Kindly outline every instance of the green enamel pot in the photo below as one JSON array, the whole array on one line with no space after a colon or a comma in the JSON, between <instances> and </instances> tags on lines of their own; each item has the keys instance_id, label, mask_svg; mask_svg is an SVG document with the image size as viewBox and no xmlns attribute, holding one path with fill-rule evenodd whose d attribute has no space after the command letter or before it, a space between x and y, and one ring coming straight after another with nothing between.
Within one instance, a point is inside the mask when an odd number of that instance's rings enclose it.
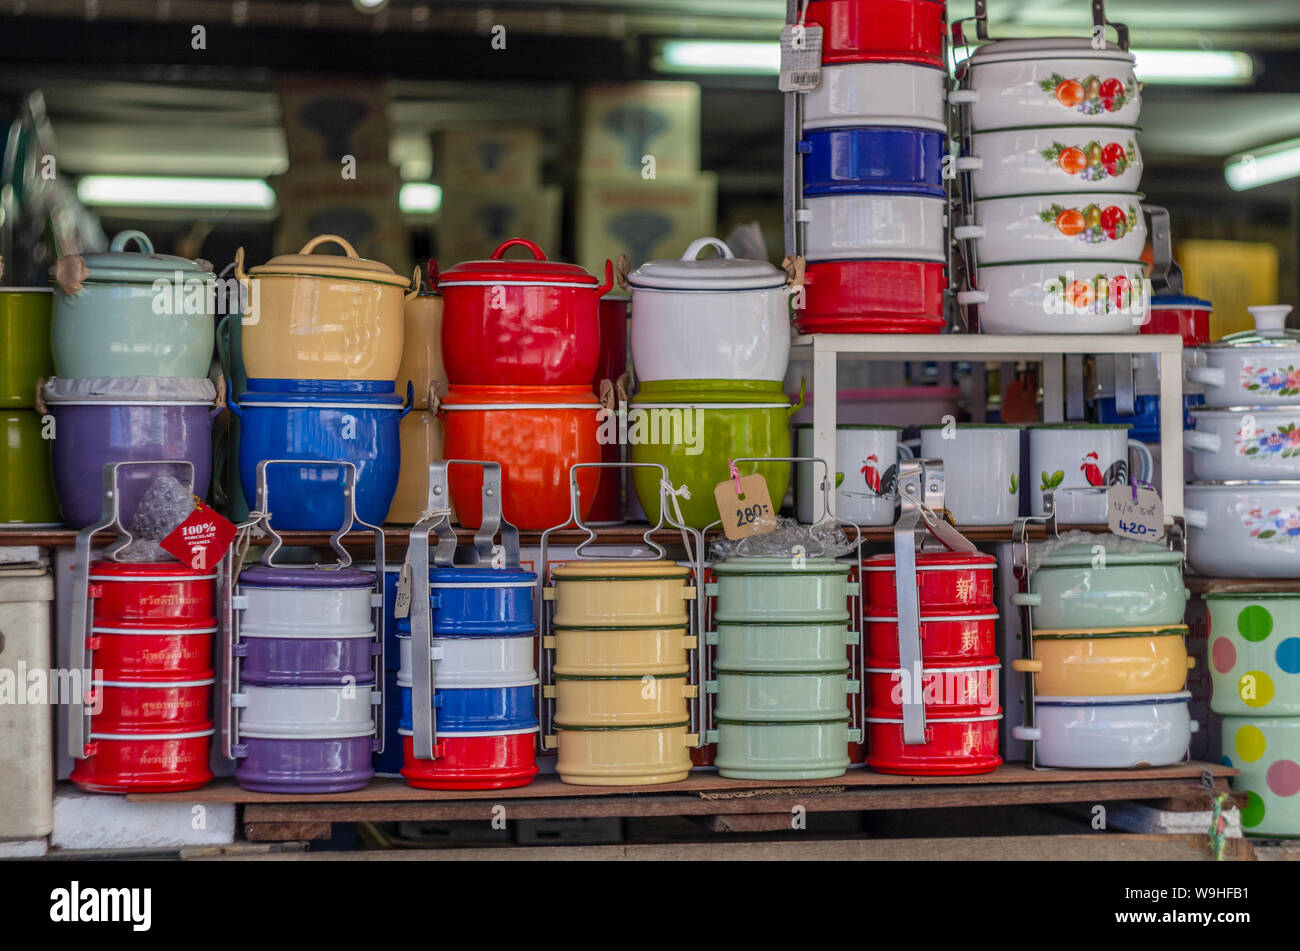
<instances>
[{"instance_id":1,"label":"green enamel pot","mask_svg":"<svg viewBox=\"0 0 1300 951\"><path fill-rule=\"evenodd\" d=\"M1029 593L1015 593L1012 598L1014 605L1032 607L1034 627L1044 629L1116 628L1130 626L1181 625L1188 596L1181 572L1182 555L1154 542L1136 551L1095 553L1090 543L1071 543L1050 554L1032 574Z\"/></svg>"},{"instance_id":2,"label":"green enamel pot","mask_svg":"<svg viewBox=\"0 0 1300 951\"><path fill-rule=\"evenodd\" d=\"M803 722L829 720L842 715L846 709L846 698L860 690L860 683L850 679L846 660L840 670L825 672L741 672L715 669L716 680L706 682L706 692L716 694L715 715L718 719L748 722Z\"/></svg>"},{"instance_id":3,"label":"green enamel pot","mask_svg":"<svg viewBox=\"0 0 1300 951\"><path fill-rule=\"evenodd\" d=\"M814 722L774 723L750 723L719 720L715 730L708 731L705 741L718 744L715 762L719 775L725 778L764 780L802 780L832 778L842 775L849 765L848 744L861 742L861 731L851 728L846 714L832 719Z\"/></svg>"},{"instance_id":4,"label":"green enamel pot","mask_svg":"<svg viewBox=\"0 0 1300 951\"><path fill-rule=\"evenodd\" d=\"M1213 687L1211 710L1221 714L1260 717L1300 717L1300 594L1268 593L1222 593L1205 595L1209 616L1208 639L1208 658Z\"/></svg>"},{"instance_id":5,"label":"green enamel pot","mask_svg":"<svg viewBox=\"0 0 1300 951\"><path fill-rule=\"evenodd\" d=\"M1272 838L1300 838L1300 717L1265 718L1227 716L1222 719L1222 745L1224 763L1239 770L1241 774L1231 780L1233 791L1246 794L1247 803L1241 810L1241 821L1245 835Z\"/></svg>"},{"instance_id":6,"label":"green enamel pot","mask_svg":"<svg viewBox=\"0 0 1300 951\"><path fill-rule=\"evenodd\" d=\"M44 438L42 417L32 409L5 409L0 412L0 525L22 525L41 526L62 524L51 474L50 452L51 440Z\"/></svg>"},{"instance_id":7,"label":"green enamel pot","mask_svg":"<svg viewBox=\"0 0 1300 951\"><path fill-rule=\"evenodd\" d=\"M54 369L50 346L50 335L53 292L50 288L0 288L0 408L32 408L35 404L37 380L54 375Z\"/></svg>"},{"instance_id":8,"label":"green enamel pot","mask_svg":"<svg viewBox=\"0 0 1300 951\"><path fill-rule=\"evenodd\" d=\"M706 595L717 595L715 619L728 622L778 622L783 621L836 622L842 619L848 610L848 597L858 594L858 585L847 581L849 564L827 558L756 558L734 557L717 563L713 568L716 581L706 585Z\"/></svg>"},{"instance_id":9,"label":"green enamel pot","mask_svg":"<svg viewBox=\"0 0 1300 951\"><path fill-rule=\"evenodd\" d=\"M844 666L847 647L859 643L859 632L850 631L846 613L842 620L822 623L799 621L762 623L715 621L715 630L707 633L706 643L716 646L715 667L740 672L828 672L838 670Z\"/></svg>"}]
</instances>

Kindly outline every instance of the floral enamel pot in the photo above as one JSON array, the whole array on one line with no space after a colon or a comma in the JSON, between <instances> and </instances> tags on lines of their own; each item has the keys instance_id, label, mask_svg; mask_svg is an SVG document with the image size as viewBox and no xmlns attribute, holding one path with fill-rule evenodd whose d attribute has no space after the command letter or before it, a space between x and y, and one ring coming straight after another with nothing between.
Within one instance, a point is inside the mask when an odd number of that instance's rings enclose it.
<instances>
[{"instance_id":1,"label":"floral enamel pot","mask_svg":"<svg viewBox=\"0 0 1300 951\"><path fill-rule=\"evenodd\" d=\"M849 630L849 620L847 612L841 620L821 623L800 621L774 622L732 622L715 620L716 630L707 633L706 642L717 647L713 666L720 670L760 673L795 672L832 672L841 670L845 662L847 648L860 642L859 632Z\"/></svg>"},{"instance_id":2,"label":"floral enamel pot","mask_svg":"<svg viewBox=\"0 0 1300 951\"><path fill-rule=\"evenodd\" d=\"M55 375L50 345L53 289L49 287L0 287L0 409L32 408L38 380Z\"/></svg>"},{"instance_id":3,"label":"floral enamel pot","mask_svg":"<svg viewBox=\"0 0 1300 951\"><path fill-rule=\"evenodd\" d=\"M920 426L922 458L943 460L947 471L961 474L947 483L944 504L958 525L1011 525L1020 514L1020 464L1021 428L1013 424L989 424L961 423L951 427L941 424Z\"/></svg>"},{"instance_id":4,"label":"floral enamel pot","mask_svg":"<svg viewBox=\"0 0 1300 951\"><path fill-rule=\"evenodd\" d=\"M943 133L931 130L887 127L833 128L808 130L796 148L803 157L803 187L805 196L851 191L928 195L943 198L946 193L942 175L946 143Z\"/></svg>"},{"instance_id":5,"label":"floral enamel pot","mask_svg":"<svg viewBox=\"0 0 1300 951\"><path fill-rule=\"evenodd\" d=\"M1241 810L1241 821L1245 835L1272 838L1300 838L1300 718L1270 718L1227 716L1222 719L1223 763L1239 770L1240 774L1230 781L1234 792L1246 795L1246 804Z\"/></svg>"},{"instance_id":6,"label":"floral enamel pot","mask_svg":"<svg viewBox=\"0 0 1300 951\"><path fill-rule=\"evenodd\" d=\"M558 754L555 768L562 781L569 784L603 786L631 786L671 783L686 779L692 766L690 751L697 744L699 737L688 732L688 723L682 721L659 726L639 727L557 727Z\"/></svg>"},{"instance_id":7,"label":"floral enamel pot","mask_svg":"<svg viewBox=\"0 0 1300 951\"><path fill-rule=\"evenodd\" d=\"M714 714L719 719L740 722L797 722L820 721L837 718L843 714L847 696L860 692L861 682L850 679L847 661L842 661L839 670L815 672L770 671L766 672L715 670L716 679L706 684L707 691L716 695Z\"/></svg>"},{"instance_id":8,"label":"floral enamel pot","mask_svg":"<svg viewBox=\"0 0 1300 951\"><path fill-rule=\"evenodd\" d=\"M1141 210L1141 194L1112 191L1081 194L1072 192L1029 194L1007 197L974 199L974 218L953 229L955 239L975 241L975 257L980 265L1017 263L1028 261L1079 261L1082 268L1087 261L1139 261L1146 243L1147 225Z\"/></svg>"},{"instance_id":9,"label":"floral enamel pot","mask_svg":"<svg viewBox=\"0 0 1300 951\"><path fill-rule=\"evenodd\" d=\"M804 94L804 129L886 126L922 129L942 132L946 131L946 75L942 68L902 63L861 62L826 66L822 71L820 86Z\"/></svg>"},{"instance_id":10,"label":"floral enamel pot","mask_svg":"<svg viewBox=\"0 0 1300 951\"><path fill-rule=\"evenodd\" d=\"M1279 593L1207 592L1205 596L1209 620L1209 663L1213 689L1210 707L1215 713L1259 717L1300 717L1300 595Z\"/></svg>"},{"instance_id":11,"label":"floral enamel pot","mask_svg":"<svg viewBox=\"0 0 1300 951\"><path fill-rule=\"evenodd\" d=\"M813 0L807 5L806 22L822 27L822 64L850 63L867 61L910 62L938 67L945 66L943 55L945 37L944 6L941 0L857 0L853 2L838 0Z\"/></svg>"},{"instance_id":12,"label":"floral enamel pot","mask_svg":"<svg viewBox=\"0 0 1300 951\"><path fill-rule=\"evenodd\" d=\"M717 594L714 620L735 622L820 621L839 622L846 614L849 597L858 593L858 585L847 581L849 565L828 558L810 557L797 566L789 558L769 557L731 557L712 566L716 581L706 585L706 594Z\"/></svg>"},{"instance_id":13,"label":"floral enamel pot","mask_svg":"<svg viewBox=\"0 0 1300 951\"><path fill-rule=\"evenodd\" d=\"M1056 549L1040 562L1029 578L1029 591L1013 593L1012 604L1032 608L1035 629L1075 629L1116 628L1128 625L1181 625L1189 596L1182 577L1182 554L1157 543L1132 543L1124 550L1105 550L1103 560L1089 543L1071 543Z\"/></svg>"},{"instance_id":14,"label":"floral enamel pot","mask_svg":"<svg viewBox=\"0 0 1300 951\"><path fill-rule=\"evenodd\" d=\"M1188 531L1187 554L1189 566L1203 576L1224 578L1292 578L1300 576L1300 481L1188 483L1184 493Z\"/></svg>"},{"instance_id":15,"label":"floral enamel pot","mask_svg":"<svg viewBox=\"0 0 1300 951\"><path fill-rule=\"evenodd\" d=\"M837 260L897 259L945 261L947 250L946 203L945 199L928 196L845 191L806 198L803 203L808 216L806 228L806 256L809 262Z\"/></svg>"},{"instance_id":16,"label":"floral enamel pot","mask_svg":"<svg viewBox=\"0 0 1300 951\"><path fill-rule=\"evenodd\" d=\"M680 260L648 261L627 277L632 296L631 351L638 381L681 380L783 380L787 371L790 333L789 292L786 273L765 261L736 259L729 247L718 238L704 237L691 242ZM715 248L717 257L699 258L701 250Z\"/></svg>"},{"instance_id":17,"label":"floral enamel pot","mask_svg":"<svg viewBox=\"0 0 1300 951\"><path fill-rule=\"evenodd\" d=\"M943 718L927 717L923 743L911 745L904 742L902 718L867 717L867 767L878 772L901 775L970 775L991 772L1003 763L998 751L998 727L1003 716L999 713L972 717Z\"/></svg>"},{"instance_id":18,"label":"floral enamel pot","mask_svg":"<svg viewBox=\"0 0 1300 951\"><path fill-rule=\"evenodd\" d=\"M124 231L113 237L108 251L61 258L52 273L57 287L53 308L51 339L55 372L65 378L126 377L140 376L198 378L207 376L213 355L216 280L209 263L155 253L148 237L139 231ZM134 242L138 251L126 250Z\"/></svg>"},{"instance_id":19,"label":"floral enamel pot","mask_svg":"<svg viewBox=\"0 0 1300 951\"><path fill-rule=\"evenodd\" d=\"M209 766L213 728L185 732L141 734L113 734L93 731L89 739L93 754L83 759L75 759L70 778L79 788L93 792L124 793L174 792L198 789L212 780L213 774Z\"/></svg>"},{"instance_id":20,"label":"floral enamel pot","mask_svg":"<svg viewBox=\"0 0 1300 951\"><path fill-rule=\"evenodd\" d=\"M1017 726L1012 729L1013 738L1036 744L1035 760L1041 766L1067 768L1122 769L1171 765L1187 759L1191 735L1198 727L1189 714L1190 692L1181 692L1138 696L1039 696L1034 700L1035 727Z\"/></svg>"},{"instance_id":21,"label":"floral enamel pot","mask_svg":"<svg viewBox=\"0 0 1300 951\"><path fill-rule=\"evenodd\" d=\"M842 714L827 720L803 722L746 722L719 720L706 739L717 744L716 767L723 778L759 780L801 780L831 778L843 775L849 764L848 744L861 742L861 731L851 728L848 717Z\"/></svg>"},{"instance_id":22,"label":"floral enamel pot","mask_svg":"<svg viewBox=\"0 0 1300 951\"><path fill-rule=\"evenodd\" d=\"M1300 473L1300 411L1300 406L1231 407L1222 409L1195 407L1190 410L1196 429L1184 432L1184 444L1191 452L1191 479L1203 482L1220 481L1289 479Z\"/></svg>"},{"instance_id":23,"label":"floral enamel pot","mask_svg":"<svg viewBox=\"0 0 1300 951\"><path fill-rule=\"evenodd\" d=\"M983 45L957 67L957 78L962 87L950 94L950 102L968 110L972 127L977 131L1011 128L1108 125L1137 126L1141 102L1140 89L1134 74L1134 55L1114 44L1097 50L1088 38L1004 39Z\"/></svg>"},{"instance_id":24,"label":"floral enamel pot","mask_svg":"<svg viewBox=\"0 0 1300 951\"><path fill-rule=\"evenodd\" d=\"M60 521L59 506L50 476L51 441L43 437L44 424L41 415L30 409L0 409L0 525L57 525Z\"/></svg>"},{"instance_id":25,"label":"floral enamel pot","mask_svg":"<svg viewBox=\"0 0 1300 951\"><path fill-rule=\"evenodd\" d=\"M553 569L555 611L553 623L562 628L686 627L697 591L690 584L690 569L670 561L656 560L637 560L615 561L576 559Z\"/></svg>"},{"instance_id":26,"label":"floral enamel pot","mask_svg":"<svg viewBox=\"0 0 1300 951\"><path fill-rule=\"evenodd\" d=\"M974 288L957 292L957 302L964 307L977 307L979 331L991 334L1136 334L1150 317L1150 291L1141 262L1064 260L1048 262L993 264L980 260Z\"/></svg>"},{"instance_id":27,"label":"floral enamel pot","mask_svg":"<svg viewBox=\"0 0 1300 951\"><path fill-rule=\"evenodd\" d=\"M1032 632L1034 659L1013 659L1011 668L1017 672L1033 674L1036 693L1053 696L1105 696L1173 693L1185 689L1188 671L1195 665L1186 648L1187 626L1175 625L1166 627L1095 628L1079 630L1054 630L1037 628Z\"/></svg>"},{"instance_id":28,"label":"floral enamel pot","mask_svg":"<svg viewBox=\"0 0 1300 951\"><path fill-rule=\"evenodd\" d=\"M552 625L546 646L555 648L554 672L558 676L608 676L684 674L689 670L688 650L696 648L698 638L687 635L687 627L571 627Z\"/></svg>"},{"instance_id":29,"label":"floral enamel pot","mask_svg":"<svg viewBox=\"0 0 1300 951\"><path fill-rule=\"evenodd\" d=\"M1052 128L1010 129L976 132L972 136L972 154L957 159L956 169L968 172L974 198L989 198L1036 193L1067 192L1137 192L1143 166L1135 128L1119 126L1086 126L1068 125Z\"/></svg>"},{"instance_id":30,"label":"floral enamel pot","mask_svg":"<svg viewBox=\"0 0 1300 951\"><path fill-rule=\"evenodd\" d=\"M1255 331L1229 335L1200 349L1206 365L1188 367L1187 377L1190 382L1204 385L1206 406L1214 407L1245 406L1267 406L1297 403L1300 398L1300 333L1285 329L1285 320L1292 307L1288 305L1269 305L1248 308L1257 325Z\"/></svg>"},{"instance_id":31,"label":"floral enamel pot","mask_svg":"<svg viewBox=\"0 0 1300 951\"><path fill-rule=\"evenodd\" d=\"M1107 491L1110 486L1131 483L1133 477L1129 469L1129 449L1136 453L1140 464L1136 479L1150 483L1154 462L1145 444L1129 438L1127 424L1062 423L1030 425L1029 433L1030 512L1035 515L1045 515L1044 492L1052 489L1057 520L1063 524L1104 524L1107 520Z\"/></svg>"}]
</instances>

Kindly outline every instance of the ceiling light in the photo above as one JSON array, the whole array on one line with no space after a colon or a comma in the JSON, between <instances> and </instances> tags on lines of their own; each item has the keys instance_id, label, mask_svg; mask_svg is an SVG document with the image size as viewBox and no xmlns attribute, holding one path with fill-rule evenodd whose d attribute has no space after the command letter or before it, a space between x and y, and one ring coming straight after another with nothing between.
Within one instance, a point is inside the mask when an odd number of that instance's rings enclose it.
<instances>
[{"instance_id":1,"label":"ceiling light","mask_svg":"<svg viewBox=\"0 0 1300 951\"><path fill-rule=\"evenodd\" d=\"M1132 51L1135 57L1135 73L1138 80L1148 84L1161 84L1211 86L1248 84L1254 80L1255 62L1249 53L1238 51L1192 49L1147 49ZM950 46L949 57L953 70L971 54L969 49L960 51Z\"/></svg>"},{"instance_id":2,"label":"ceiling light","mask_svg":"<svg viewBox=\"0 0 1300 951\"><path fill-rule=\"evenodd\" d=\"M765 42L671 40L664 42L654 64L659 71L690 73L734 73L775 74L779 72L781 56L779 42Z\"/></svg>"},{"instance_id":3,"label":"ceiling light","mask_svg":"<svg viewBox=\"0 0 1300 951\"><path fill-rule=\"evenodd\" d=\"M1225 177L1231 189L1239 191L1262 186L1293 178L1300 177L1300 139L1294 139L1232 157L1225 168Z\"/></svg>"},{"instance_id":4,"label":"ceiling light","mask_svg":"<svg viewBox=\"0 0 1300 951\"><path fill-rule=\"evenodd\" d=\"M141 176L87 175L78 180L77 196L87 206L181 207L257 210L270 210L276 206L276 194L264 180L256 179Z\"/></svg>"},{"instance_id":5,"label":"ceiling light","mask_svg":"<svg viewBox=\"0 0 1300 951\"><path fill-rule=\"evenodd\" d=\"M406 183L401 186L399 193L399 205L401 212L409 214L433 214L440 208L442 196L442 190L440 186L427 183Z\"/></svg>"},{"instance_id":6,"label":"ceiling light","mask_svg":"<svg viewBox=\"0 0 1300 951\"><path fill-rule=\"evenodd\" d=\"M352 4L357 11L367 14L373 14L378 12L388 5L388 0L352 0Z\"/></svg>"}]
</instances>

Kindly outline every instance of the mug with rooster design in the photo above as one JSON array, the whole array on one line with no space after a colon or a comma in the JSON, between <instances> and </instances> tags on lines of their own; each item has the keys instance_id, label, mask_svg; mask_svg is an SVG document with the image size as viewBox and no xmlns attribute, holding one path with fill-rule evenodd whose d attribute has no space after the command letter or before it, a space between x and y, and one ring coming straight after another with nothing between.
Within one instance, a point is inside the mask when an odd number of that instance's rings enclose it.
<instances>
[{"instance_id":1,"label":"mug with rooster design","mask_svg":"<svg viewBox=\"0 0 1300 951\"><path fill-rule=\"evenodd\" d=\"M1131 483L1129 450L1136 452L1139 462L1138 481L1151 482L1154 463L1149 450L1141 442L1128 438L1129 424L1099 424L1065 423L1061 424L1041 424L1029 427L1029 483L1032 515L1044 515L1043 495L1046 489L1053 489L1057 519L1063 524L1101 524L1107 521L1107 490L1111 485Z\"/></svg>"},{"instance_id":2,"label":"mug with rooster design","mask_svg":"<svg viewBox=\"0 0 1300 951\"><path fill-rule=\"evenodd\" d=\"M884 526L894 523L897 501L896 475L898 458L912 458L912 451L900 442L901 428L896 426L844 424L837 427L836 455L842 470L834 476L837 487L833 514L841 520L864 526ZM796 516L801 523L812 524L825 518L823 497L819 487L819 475L816 463L797 463ZM811 456L813 448L812 425L796 425L796 456Z\"/></svg>"}]
</instances>

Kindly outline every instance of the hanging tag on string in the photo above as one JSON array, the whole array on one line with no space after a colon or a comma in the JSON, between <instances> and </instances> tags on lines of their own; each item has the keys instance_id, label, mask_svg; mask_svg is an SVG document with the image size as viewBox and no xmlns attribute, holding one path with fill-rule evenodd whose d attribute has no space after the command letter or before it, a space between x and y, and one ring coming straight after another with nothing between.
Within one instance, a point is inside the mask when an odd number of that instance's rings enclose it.
<instances>
[{"instance_id":1,"label":"hanging tag on string","mask_svg":"<svg viewBox=\"0 0 1300 951\"><path fill-rule=\"evenodd\" d=\"M729 478L716 486L714 492L726 537L734 540L772 531L776 526L776 518L765 479L760 473L741 478L735 465L731 462Z\"/></svg>"},{"instance_id":2,"label":"hanging tag on string","mask_svg":"<svg viewBox=\"0 0 1300 951\"><path fill-rule=\"evenodd\" d=\"M1108 508L1108 525L1112 533L1125 537L1146 541L1160 541L1165 535L1163 504L1157 491L1147 483L1135 482L1131 485L1112 485L1107 492Z\"/></svg>"},{"instance_id":3,"label":"hanging tag on string","mask_svg":"<svg viewBox=\"0 0 1300 951\"><path fill-rule=\"evenodd\" d=\"M411 566L409 560L404 562L399 577L394 604L394 618L400 618L409 617L411 599L412 579Z\"/></svg>"},{"instance_id":4,"label":"hanging tag on string","mask_svg":"<svg viewBox=\"0 0 1300 951\"><path fill-rule=\"evenodd\" d=\"M225 555L235 537L237 529L235 525L195 497L195 509L159 543L160 547L194 570L201 571L212 570Z\"/></svg>"},{"instance_id":5,"label":"hanging tag on string","mask_svg":"<svg viewBox=\"0 0 1300 951\"><path fill-rule=\"evenodd\" d=\"M814 24L799 23L785 26L781 34L781 57L779 87L780 92L794 92L815 90L821 83L822 26Z\"/></svg>"}]
</instances>

